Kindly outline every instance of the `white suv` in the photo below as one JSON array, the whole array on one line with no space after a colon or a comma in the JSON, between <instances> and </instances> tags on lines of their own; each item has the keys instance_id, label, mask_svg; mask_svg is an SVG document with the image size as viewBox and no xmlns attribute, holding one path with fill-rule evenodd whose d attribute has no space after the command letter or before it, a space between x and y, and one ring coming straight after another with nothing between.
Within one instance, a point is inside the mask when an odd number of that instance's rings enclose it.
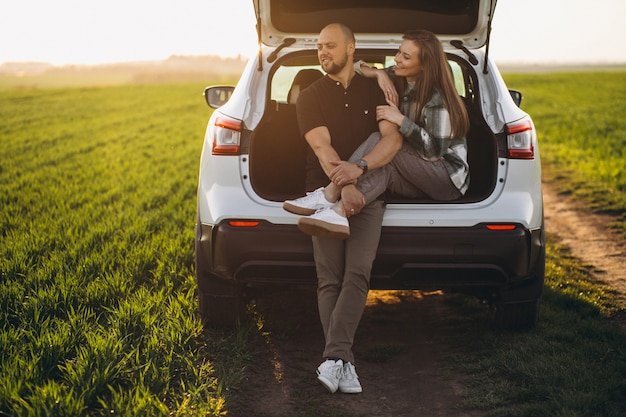
<instances>
[{"instance_id":1,"label":"white suv","mask_svg":"<svg viewBox=\"0 0 626 417\"><path fill-rule=\"evenodd\" d=\"M317 57L316 40L319 32L327 23L342 22L354 30L357 40L355 59L380 67L391 66L404 31L418 27L437 33L447 54L457 89L468 110L472 126L467 137L471 182L468 193L456 201L444 202L422 199L401 199L388 194L382 234L371 278L371 289L434 289L471 294L489 302L494 308L494 321L501 328L531 328L537 321L544 280L545 248L540 160L535 131L531 118L519 108L521 93L507 89L494 63L487 57L490 27L494 0L415 1L391 0L260 0L255 2L260 45L259 54L251 57L236 87L216 86L205 89L207 104L216 109L209 120L201 160L197 199L196 268L200 313L207 325L234 325L245 311L247 287L274 284L316 284L311 238L296 227L298 217L283 210L282 201L304 195L305 140L299 133L295 110L296 94L322 75Z\"/></svg>"}]
</instances>

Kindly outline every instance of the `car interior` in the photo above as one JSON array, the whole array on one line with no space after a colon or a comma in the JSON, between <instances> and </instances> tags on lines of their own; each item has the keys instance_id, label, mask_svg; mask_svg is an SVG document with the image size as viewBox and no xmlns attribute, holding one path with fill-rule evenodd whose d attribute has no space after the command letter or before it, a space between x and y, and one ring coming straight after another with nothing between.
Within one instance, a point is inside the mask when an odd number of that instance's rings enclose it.
<instances>
[{"instance_id":1,"label":"car interior","mask_svg":"<svg viewBox=\"0 0 626 417\"><path fill-rule=\"evenodd\" d=\"M295 104L299 93L323 75L319 68L316 56L309 53L284 58L271 74L266 107L262 120L249 137L249 146L250 180L253 188L260 197L272 201L283 201L301 196L305 194L304 169L307 143L299 131ZM498 135L493 134L483 118L478 95L477 78L473 68L463 59L451 54L448 59L458 92L466 106L470 119L470 130L467 136L470 171L470 186L466 194L459 199L448 203L465 203L481 201L490 195L496 185ZM381 68L393 64L393 55L388 51L366 53L358 50L354 60L363 60L369 64ZM384 199L389 203L442 203L428 198L408 199L386 194Z\"/></svg>"}]
</instances>

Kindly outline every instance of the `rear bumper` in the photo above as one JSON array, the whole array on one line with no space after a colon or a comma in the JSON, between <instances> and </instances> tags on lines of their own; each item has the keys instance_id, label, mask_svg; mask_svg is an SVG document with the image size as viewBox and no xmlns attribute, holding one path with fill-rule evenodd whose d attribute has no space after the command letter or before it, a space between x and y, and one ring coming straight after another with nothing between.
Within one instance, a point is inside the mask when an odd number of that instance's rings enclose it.
<instances>
[{"instance_id":1,"label":"rear bumper","mask_svg":"<svg viewBox=\"0 0 626 417\"><path fill-rule=\"evenodd\" d=\"M542 255L545 251L543 233L540 229L530 231L518 225L514 230L498 231L488 230L483 224L468 228L400 227L384 227L372 272L371 289L439 289L475 293L477 289L504 290L509 287L522 287L540 278L541 284L533 285L530 296L539 296L543 283L543 273L537 278L538 263L544 263ZM198 224L196 228L196 251L199 288L208 288L208 280L217 280L248 285L264 284L316 284L316 276L310 237L300 232L295 225L276 225L262 221L255 227L234 227L225 222L215 225Z\"/></svg>"}]
</instances>

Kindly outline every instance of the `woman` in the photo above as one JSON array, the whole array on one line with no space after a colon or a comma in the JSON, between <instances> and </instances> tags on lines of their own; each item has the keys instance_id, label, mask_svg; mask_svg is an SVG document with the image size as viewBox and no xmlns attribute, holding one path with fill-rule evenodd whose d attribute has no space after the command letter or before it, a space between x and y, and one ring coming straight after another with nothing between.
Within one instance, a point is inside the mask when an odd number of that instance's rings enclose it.
<instances>
[{"instance_id":1,"label":"woman","mask_svg":"<svg viewBox=\"0 0 626 417\"><path fill-rule=\"evenodd\" d=\"M357 72L367 77L376 77L387 98L388 105L377 107L377 120L384 119L396 124L405 140L401 149L389 164L367 173L367 153L381 136L373 134L351 158L363 171L356 184L357 189L363 194L363 205L343 204L339 199L342 187L355 181L346 169L346 165L338 162L330 177L332 183L299 199L287 201L282 206L288 211L298 214L311 216L299 219L298 227L307 234L341 238L349 237L349 225L347 217L358 213L363 206L373 201L387 190L399 196L411 198L425 195L435 200L448 201L461 197L467 190L469 183L469 166L467 160L467 145L465 136L469 128L469 120L465 107L456 90L447 59L440 42L433 33L423 30L414 30L405 33L399 49L395 57L396 66L383 70L376 70L359 61ZM396 90L401 92L398 106Z\"/></svg>"}]
</instances>

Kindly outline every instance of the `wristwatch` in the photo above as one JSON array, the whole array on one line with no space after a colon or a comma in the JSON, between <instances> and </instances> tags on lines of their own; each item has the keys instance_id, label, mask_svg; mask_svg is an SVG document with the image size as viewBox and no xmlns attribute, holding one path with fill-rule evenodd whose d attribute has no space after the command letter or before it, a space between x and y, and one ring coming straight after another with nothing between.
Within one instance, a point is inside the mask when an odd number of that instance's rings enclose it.
<instances>
[{"instance_id":1,"label":"wristwatch","mask_svg":"<svg viewBox=\"0 0 626 417\"><path fill-rule=\"evenodd\" d=\"M368 169L368 166L367 161L366 161L363 159L359 159L356 163L357 166L363 170L363 174L367 173Z\"/></svg>"}]
</instances>

